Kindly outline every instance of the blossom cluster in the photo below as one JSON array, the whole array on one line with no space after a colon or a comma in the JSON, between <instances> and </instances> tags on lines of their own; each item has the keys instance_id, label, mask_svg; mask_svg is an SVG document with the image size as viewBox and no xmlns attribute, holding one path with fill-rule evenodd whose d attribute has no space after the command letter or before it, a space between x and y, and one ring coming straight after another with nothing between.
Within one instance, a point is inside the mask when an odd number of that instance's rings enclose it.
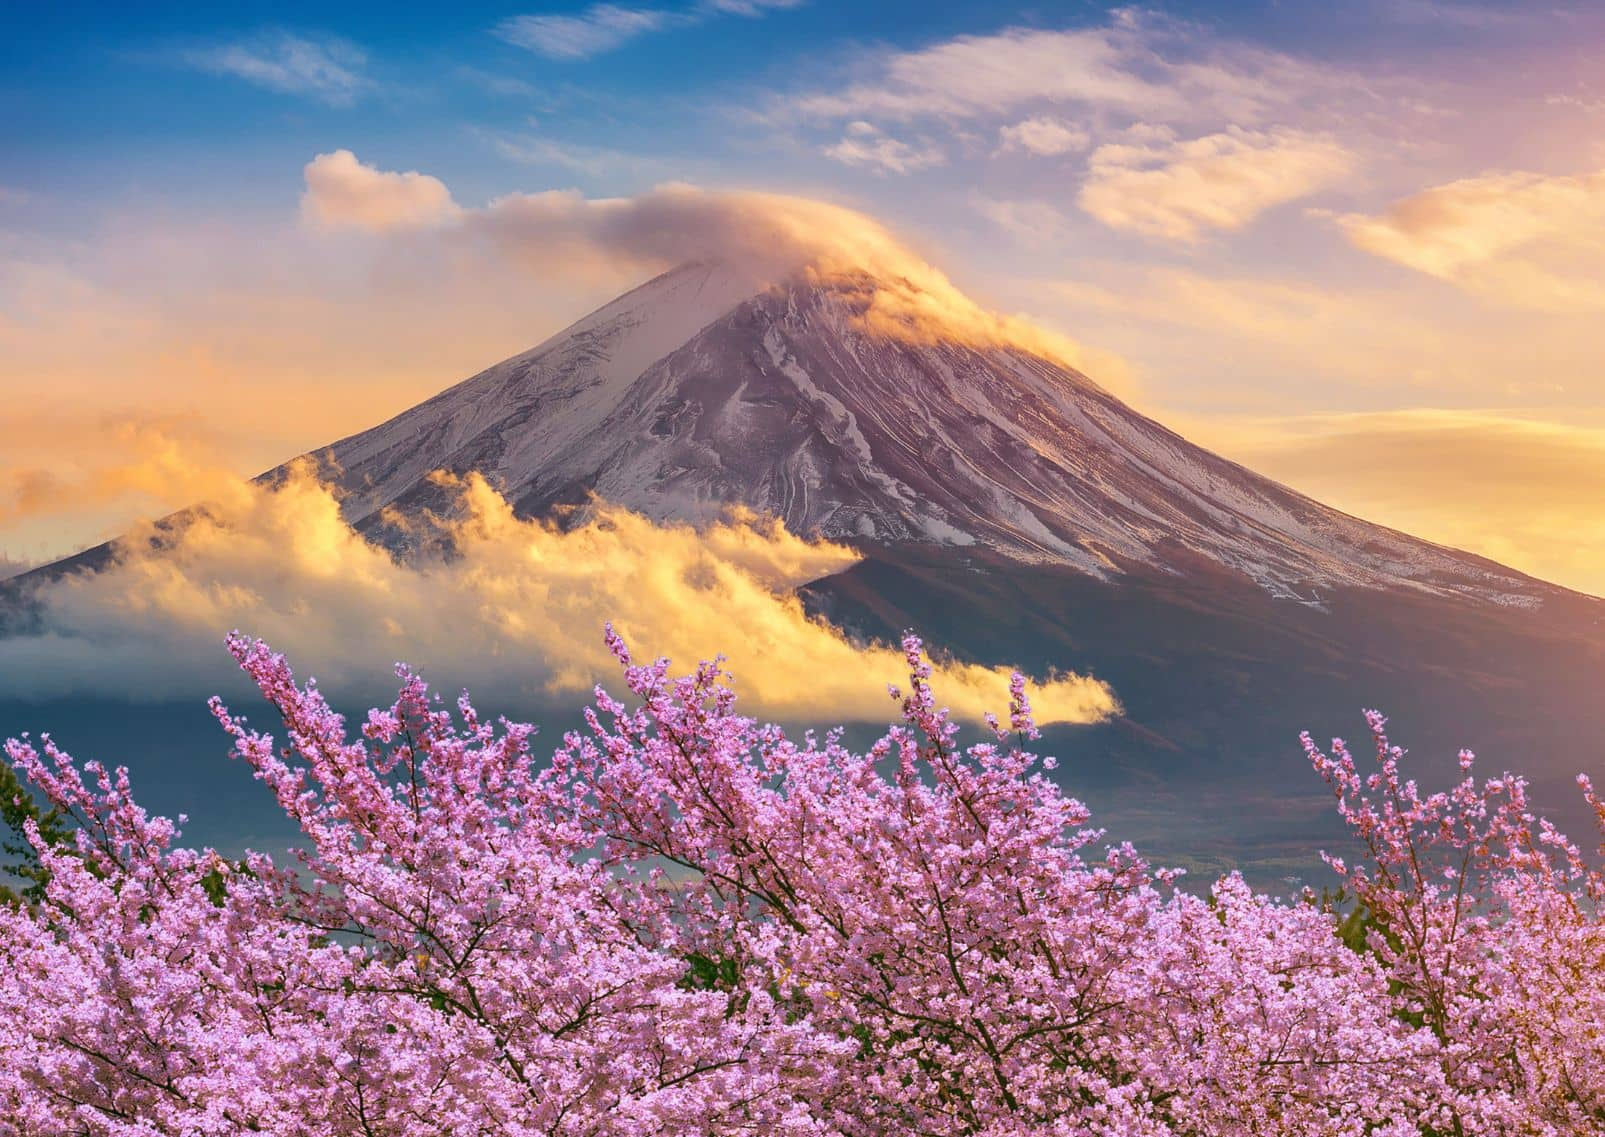
<instances>
[{"instance_id":1,"label":"blossom cluster","mask_svg":"<svg viewBox=\"0 0 1605 1137\"><path fill-rule=\"evenodd\" d=\"M1359 864L1331 858L1351 903L1259 896L1233 875L1199 895L1100 831L1026 746L1036 735L1023 681L1006 718L969 746L936 699L919 639L903 641L910 672L899 723L861 754L836 732L795 736L742 715L717 662L675 678L664 661L638 665L610 630L629 694L597 693L584 725L538 756L532 726L484 718L465 697L448 706L404 668L398 698L354 729L262 643L236 635L229 648L283 719L283 745L213 700L216 719L304 838L287 857L182 847L176 824L138 806L126 771L77 763L48 741L12 740L5 752L42 807L11 801L32 850L31 888L0 906L0 1133L7 1137L211 1135L793 1137L1282 1135L1605 1134L1605 882L1577 848L1530 814L1519 778L1476 779L1467 753L1458 786L1424 796L1372 715L1377 765L1365 773L1345 745L1305 746L1366 855Z\"/></svg>"}]
</instances>

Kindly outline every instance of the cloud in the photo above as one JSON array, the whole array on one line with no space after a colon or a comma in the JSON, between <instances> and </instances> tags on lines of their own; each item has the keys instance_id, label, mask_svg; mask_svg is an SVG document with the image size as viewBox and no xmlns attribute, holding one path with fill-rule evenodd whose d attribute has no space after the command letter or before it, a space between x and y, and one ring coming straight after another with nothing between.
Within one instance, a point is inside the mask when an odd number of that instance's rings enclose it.
<instances>
[{"instance_id":1,"label":"cloud","mask_svg":"<svg viewBox=\"0 0 1605 1137\"><path fill-rule=\"evenodd\" d=\"M1068 220L1064 213L1052 204L1041 200L995 198L979 195L972 200L976 209L991 222L1025 243L1038 243L1063 236L1068 229Z\"/></svg>"},{"instance_id":2,"label":"cloud","mask_svg":"<svg viewBox=\"0 0 1605 1137\"><path fill-rule=\"evenodd\" d=\"M140 502L162 510L178 507L238 479L209 449L200 445L190 431L176 431L175 424L148 418L115 418L94 423L88 433L93 439L92 461L71 476L64 476L59 466L33 465L0 459L0 532L26 518L97 510L110 502ZM54 424L53 435L66 444L72 428Z\"/></svg>"},{"instance_id":3,"label":"cloud","mask_svg":"<svg viewBox=\"0 0 1605 1137\"><path fill-rule=\"evenodd\" d=\"M1498 29L1521 24L1531 18L1530 13L1478 4L1453 3L1446 0L1383 0L1380 6L1384 15L1396 23L1442 28L1446 26L1480 30Z\"/></svg>"},{"instance_id":4,"label":"cloud","mask_svg":"<svg viewBox=\"0 0 1605 1137\"><path fill-rule=\"evenodd\" d=\"M537 275L560 270L570 278L630 271L655 272L692 260L720 260L749 272L755 289L807 272L841 281L857 292L857 324L866 333L920 342L946 337L982 347L1008 347L1044 355L1078 368L1092 360L1110 360L1027 319L993 313L964 295L944 274L912 251L885 227L865 214L819 200L753 191L711 191L673 182L629 198L588 198L574 190L504 195L482 207L437 214L438 258L473 256L508 259ZM359 170L358 182L394 188L396 175L369 169L350 156L340 167ZM355 210L331 219L332 223L373 231L365 210Z\"/></svg>"},{"instance_id":5,"label":"cloud","mask_svg":"<svg viewBox=\"0 0 1605 1137\"><path fill-rule=\"evenodd\" d=\"M848 124L840 141L824 149L823 153L834 160L850 166L866 167L881 172L904 174L944 164L947 158L940 148L927 143L911 144L886 134L869 122L855 121Z\"/></svg>"},{"instance_id":6,"label":"cloud","mask_svg":"<svg viewBox=\"0 0 1605 1137\"><path fill-rule=\"evenodd\" d=\"M1004 115L1045 106L1070 106L1133 120L1188 122L1216 120L1253 124L1304 104L1329 106L1354 93L1355 84L1336 70L1258 48L1217 41L1197 27L1155 15L1122 8L1105 25L1064 30L1009 28L989 35L964 35L917 50L889 52L870 57L864 78L829 89L786 98L782 112L811 119L859 119L908 120L926 117L962 119Z\"/></svg>"},{"instance_id":7,"label":"cloud","mask_svg":"<svg viewBox=\"0 0 1605 1137\"><path fill-rule=\"evenodd\" d=\"M519 15L503 20L492 30L501 39L549 59L569 62L585 60L614 50L639 37L665 28L691 26L721 14L757 18L769 12L799 6L805 0L703 0L691 7L674 11L596 3L576 14Z\"/></svg>"},{"instance_id":8,"label":"cloud","mask_svg":"<svg viewBox=\"0 0 1605 1137\"><path fill-rule=\"evenodd\" d=\"M291 211L226 215L198 208L178 215L129 210L101 219L77 241L46 233L14 236L0 262L0 467L74 497L59 510L10 514L0 525L0 547L45 561L122 532L139 513L184 505L194 497L78 495L108 466L139 461L124 439L129 422L185 443L188 456L248 476L394 414L498 359L523 351L644 278L642 263L527 264L462 232L411 228L379 231L306 224ZM0 499L9 492L0 472Z\"/></svg>"},{"instance_id":9,"label":"cloud","mask_svg":"<svg viewBox=\"0 0 1605 1137\"><path fill-rule=\"evenodd\" d=\"M1091 143L1091 136L1083 127L1052 116L1040 115L1000 128L1000 152L1022 151L1033 155L1046 157L1057 156L1086 149Z\"/></svg>"},{"instance_id":10,"label":"cloud","mask_svg":"<svg viewBox=\"0 0 1605 1137\"><path fill-rule=\"evenodd\" d=\"M539 95L539 90L532 84L522 79L470 66L461 66L456 69L457 75L468 83L488 94L500 97L530 99Z\"/></svg>"},{"instance_id":11,"label":"cloud","mask_svg":"<svg viewBox=\"0 0 1605 1137\"><path fill-rule=\"evenodd\" d=\"M1605 113L1605 98L1591 94L1585 86L1577 94L1567 93L1557 93L1546 96L1544 105L1567 108L1590 116Z\"/></svg>"},{"instance_id":12,"label":"cloud","mask_svg":"<svg viewBox=\"0 0 1605 1137\"><path fill-rule=\"evenodd\" d=\"M1101 28L1072 31L1011 29L989 36L962 36L924 49L890 54L881 61L876 79L848 86L845 90L806 96L796 102L796 109L807 116L826 117L873 115L902 119L930 116L966 117L984 113L1003 113L1032 101L1105 105L1140 113L1181 109L1180 98L1164 85L1147 80L1127 68L1128 55L1120 35L1112 29Z\"/></svg>"},{"instance_id":13,"label":"cloud","mask_svg":"<svg viewBox=\"0 0 1605 1137\"><path fill-rule=\"evenodd\" d=\"M343 149L317 156L304 168L305 188L300 205L302 218L315 224L332 227L346 226L373 231L433 227L455 220L461 212L444 183L433 177L413 171L403 173L383 171L360 163L351 150Z\"/></svg>"},{"instance_id":14,"label":"cloud","mask_svg":"<svg viewBox=\"0 0 1605 1137\"><path fill-rule=\"evenodd\" d=\"M807 0L702 0L701 6L702 10L749 17L758 17L771 10L782 10L801 6Z\"/></svg>"},{"instance_id":15,"label":"cloud","mask_svg":"<svg viewBox=\"0 0 1605 1137\"><path fill-rule=\"evenodd\" d=\"M235 43L190 49L181 54L188 66L214 74L233 76L274 91L311 97L336 106L349 105L374 85L365 75L366 54L352 43L333 37L311 37L278 31Z\"/></svg>"},{"instance_id":16,"label":"cloud","mask_svg":"<svg viewBox=\"0 0 1605 1137\"><path fill-rule=\"evenodd\" d=\"M1578 337L1534 344L1525 329L1491 326L1484 317L1435 304L1408 288L1328 287L1288 274L1215 275L1183 268L1122 263L1087 268L1092 279L1042 282L1034 291L1046 311L1082 335L1125 356L1145 377L1170 379L1167 424L1208 445L1209 418L1185 421L1183 411L1224 406L1268 405L1282 414L1359 398L1369 403L1410 391L1409 399L1477 397L1500 400L1554 398L1561 378L1587 368L1599 338Z\"/></svg>"},{"instance_id":17,"label":"cloud","mask_svg":"<svg viewBox=\"0 0 1605 1137\"><path fill-rule=\"evenodd\" d=\"M510 161L533 167L560 167L588 177L599 178L621 175L639 177L649 171L662 171L670 166L683 164L640 155L614 149L567 142L525 134L514 134L478 131L498 153Z\"/></svg>"},{"instance_id":18,"label":"cloud","mask_svg":"<svg viewBox=\"0 0 1605 1137\"><path fill-rule=\"evenodd\" d=\"M114 568L54 583L44 594L44 628L35 634L0 641L0 666L9 695L41 697L90 690L142 699L190 694L215 685L221 635L233 626L268 639L347 698L381 689L388 660L406 657L449 687L466 685L485 697L572 698L617 675L600 637L610 619L640 655L668 655L682 669L722 651L748 708L770 716L833 721L881 721L895 710L883 687L903 674L901 655L887 646L856 646L831 626L807 616L793 589L853 564L857 554L841 546L805 541L756 518L736 518L702 529L661 525L599 502L590 521L572 529L516 518L507 502L479 477L440 480L460 495L461 518L439 522L454 554L402 565L345 525L333 494L303 466L278 490L239 484L158 550L145 531L130 535ZM1118 709L1108 687L1092 679L1061 675L1037 685L1032 695L1041 721L1097 721ZM1007 707L1007 671L950 662L937 668L937 693L965 719ZM159 670L140 662L161 658Z\"/></svg>"},{"instance_id":19,"label":"cloud","mask_svg":"<svg viewBox=\"0 0 1605 1137\"><path fill-rule=\"evenodd\" d=\"M671 18L666 12L601 3L594 4L577 15L520 15L506 19L496 26L495 34L510 43L554 60L577 61L610 51L639 36L662 28Z\"/></svg>"},{"instance_id":20,"label":"cloud","mask_svg":"<svg viewBox=\"0 0 1605 1137\"><path fill-rule=\"evenodd\" d=\"M1216 422L1212 439L1225 453L1346 511L1443 543L1475 552L1534 575L1605 596L1605 518L1599 509L1599 487L1605 484L1605 427L1562 423L1505 411L1413 410Z\"/></svg>"},{"instance_id":21,"label":"cloud","mask_svg":"<svg viewBox=\"0 0 1605 1137\"><path fill-rule=\"evenodd\" d=\"M1166 127L1147 127L1128 133L1129 141L1101 145L1090 157L1089 174L1077 198L1083 210L1108 226L1181 242L1195 241L1204 230L1236 230L1269 208L1310 194L1343 178L1354 168L1355 156L1331 138L1289 130L1251 131L1238 128L1183 141Z\"/></svg>"},{"instance_id":22,"label":"cloud","mask_svg":"<svg viewBox=\"0 0 1605 1137\"><path fill-rule=\"evenodd\" d=\"M1554 176L1518 171L1497 171L1436 186L1393 203L1382 215L1345 214L1335 218L1355 247L1484 296L1522 307L1575 311L1605 308L1605 273L1600 268L1605 247L1605 170L1573 176Z\"/></svg>"}]
</instances>

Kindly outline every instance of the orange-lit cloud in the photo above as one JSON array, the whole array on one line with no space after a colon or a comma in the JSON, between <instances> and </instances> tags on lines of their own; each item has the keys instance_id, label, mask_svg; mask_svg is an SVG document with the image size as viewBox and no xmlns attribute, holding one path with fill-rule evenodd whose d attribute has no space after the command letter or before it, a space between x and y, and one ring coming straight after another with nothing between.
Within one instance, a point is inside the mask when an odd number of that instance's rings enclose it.
<instances>
[{"instance_id":1,"label":"orange-lit cloud","mask_svg":"<svg viewBox=\"0 0 1605 1137\"><path fill-rule=\"evenodd\" d=\"M66 528L80 533L80 546L118 535L131 517L170 512L239 479L218 438L196 417L154 415L148 412L94 413L46 405L0 408L0 437L7 441L0 453L0 553L36 562L72 551L53 544L48 535Z\"/></svg>"},{"instance_id":2,"label":"orange-lit cloud","mask_svg":"<svg viewBox=\"0 0 1605 1137\"><path fill-rule=\"evenodd\" d=\"M76 432L94 442L93 461L71 478L50 467L0 462L0 527L38 515L98 509L110 502L132 500L162 508L172 508L204 496L234 479L224 465L203 455L195 440L174 435L164 424L136 419L93 423L89 431L79 424Z\"/></svg>"},{"instance_id":3,"label":"orange-lit cloud","mask_svg":"<svg viewBox=\"0 0 1605 1137\"><path fill-rule=\"evenodd\" d=\"M444 183L431 176L415 172L386 172L361 164L350 150L344 149L319 155L305 167L306 190L301 199L302 216L316 225L348 226L375 231L436 226L453 220L461 213Z\"/></svg>"},{"instance_id":4,"label":"orange-lit cloud","mask_svg":"<svg viewBox=\"0 0 1605 1137\"><path fill-rule=\"evenodd\" d=\"M1450 182L1397 201L1380 215L1346 214L1336 218L1352 242L1361 249L1499 301L1537 309L1596 310L1605 305L1605 170L1574 176L1551 176L1528 172L1500 171Z\"/></svg>"},{"instance_id":5,"label":"orange-lit cloud","mask_svg":"<svg viewBox=\"0 0 1605 1137\"><path fill-rule=\"evenodd\" d=\"M968 298L942 273L868 215L835 204L794 196L747 191L710 191L686 184L668 184L631 198L592 199L571 190L509 195L439 220L440 238L454 248L473 243L534 270L582 273L635 265L639 271L655 271L693 259L719 259L748 270L756 288L806 270L862 290L861 327L870 333L917 340L950 338L986 347L1013 347L1059 359L1117 387L1129 383L1129 373L1113 355L1089 350L1067 336L1035 325L1026 318L996 314ZM392 175L362 166L374 176L364 184L408 198L411 190ZM307 194L315 210L318 190L309 165Z\"/></svg>"},{"instance_id":6,"label":"orange-lit cloud","mask_svg":"<svg viewBox=\"0 0 1605 1137\"><path fill-rule=\"evenodd\" d=\"M381 688L390 659L408 658L448 687L460 684L502 698L530 695L574 696L617 674L599 633L609 619L642 655L667 654L682 669L722 651L748 708L775 717L877 722L894 710L883 687L904 674L900 653L888 647L860 647L825 623L807 617L793 588L852 565L857 554L841 546L800 540L773 524L741 517L703 529L660 525L599 502L590 521L571 530L515 518L508 504L477 475L453 484L461 496L462 518L446 523L454 555L403 566L344 524L335 497L303 467L276 491L239 483L188 525L170 548L154 552L136 531L114 569L57 583L45 593L44 633L0 641L0 661L12 694L46 695L89 689L145 698L188 693L214 676L220 635L237 626L290 651L329 686L367 693ZM1042 721L1093 722L1117 710L1109 688L1091 678L1061 676L1035 686L1034 699ZM968 720L1007 706L1007 671L955 663L937 668L938 695ZM136 663L155 657L165 661L159 672Z\"/></svg>"},{"instance_id":7,"label":"orange-lit cloud","mask_svg":"<svg viewBox=\"0 0 1605 1137\"><path fill-rule=\"evenodd\" d=\"M1380 397L1402 397L1415 405L1425 401L1535 404L1562 398L1587 397L1593 386L1605 335L1597 326L1550 326L1539 313L1513 312L1504 320L1490 321L1484 305L1420 278L1375 285L1325 285L1287 272L1217 276L1188 268L1105 265L1087 280L1044 282L1038 289L1049 315L1130 360L1146 376L1167 376L1174 404L1167 420L1215 406L1258 405L1283 413L1376 404Z\"/></svg>"},{"instance_id":8,"label":"orange-lit cloud","mask_svg":"<svg viewBox=\"0 0 1605 1137\"><path fill-rule=\"evenodd\" d=\"M1181 139L1167 127L1142 127L1128 133L1128 140L1103 144L1090 156L1088 176L1079 194L1080 208L1108 226L1172 240L1194 241L1206 230L1236 230L1272 206L1302 198L1345 177L1355 166L1355 156L1331 138L1291 130L1251 131L1236 128L1192 139Z\"/></svg>"},{"instance_id":9,"label":"orange-lit cloud","mask_svg":"<svg viewBox=\"0 0 1605 1137\"><path fill-rule=\"evenodd\" d=\"M1204 422L1195 423L1195 435L1222 452L1343 510L1441 543L1479 553L1530 574L1605 596L1605 511L1601 511L1601 487L1605 485L1605 423L1564 425L1507 412L1425 410Z\"/></svg>"},{"instance_id":10,"label":"orange-lit cloud","mask_svg":"<svg viewBox=\"0 0 1605 1137\"><path fill-rule=\"evenodd\" d=\"M626 269L596 282L533 277L517 265L497 258L448 257L386 244L400 234L308 232L282 217L222 224L216 218L194 217L112 224L91 243L15 248L0 269L0 470L25 471L35 485L88 486L105 467L138 460L118 434L129 423L154 425L208 462L247 476L383 419L500 358L527 348L634 282ZM194 495L164 501L148 495L142 502L76 501L60 515L0 519L0 550L49 560L112 535L139 513L186 504Z\"/></svg>"}]
</instances>

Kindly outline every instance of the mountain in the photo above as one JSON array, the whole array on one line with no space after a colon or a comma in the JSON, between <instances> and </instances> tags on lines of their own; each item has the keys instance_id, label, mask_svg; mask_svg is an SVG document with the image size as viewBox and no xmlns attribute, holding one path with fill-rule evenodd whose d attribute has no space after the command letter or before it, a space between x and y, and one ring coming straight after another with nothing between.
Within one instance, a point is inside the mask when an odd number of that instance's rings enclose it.
<instances>
[{"instance_id":1,"label":"mountain","mask_svg":"<svg viewBox=\"0 0 1605 1137\"><path fill-rule=\"evenodd\" d=\"M1477 746L1495 765L1533 772L1538 802L1568 820L1575 772L1599 767L1595 741L1605 735L1605 603L1342 513L1192 444L999 326L942 314L917 283L856 273L805 272L772 285L721 263L693 263L651 280L529 351L500 363L378 426L316 452L351 524L406 557L420 529L405 520L455 504L432 471L484 472L523 516L582 516L593 494L658 519L705 519L736 503L781 518L791 530L850 543L864 554L858 565L804 589L809 609L861 637L886 639L910 625L960 657L1093 673L1113 684L1127 712L1115 722L1049 739L1070 760L1064 774L1117 824L1159 854L1212 853L1272 877L1282 865L1305 869L1330 807L1297 748L1297 732L1359 733L1359 708L1378 705L1446 777L1459 745ZM7 583L11 589L108 556L105 547Z\"/></svg>"},{"instance_id":2,"label":"mountain","mask_svg":"<svg viewBox=\"0 0 1605 1137\"><path fill-rule=\"evenodd\" d=\"M909 547L996 554L1020 564L1064 566L1103 580L1141 569L1186 575L1207 569L1239 574L1272 595L1316 604L1333 587L1385 588L1534 608L1557 590L1490 562L1359 521L1205 451L1134 411L1079 372L1023 348L947 337L895 337L866 330L864 311L881 282L858 275L798 279L758 290L742 273L719 264L690 264L642 285L530 351L499 364L379 426L336 443L320 454L344 490L347 519L403 546L406 533L385 526L380 511L445 507L445 493L426 478L435 469L489 473L522 515L540 515L593 494L658 519L707 517L733 502L780 517L790 529L872 548Z\"/></svg>"},{"instance_id":3,"label":"mountain","mask_svg":"<svg viewBox=\"0 0 1605 1137\"><path fill-rule=\"evenodd\" d=\"M658 519L703 519L734 503L780 517L792 531L847 541L865 554L858 566L806 589L811 609L860 636L884 639L915 626L947 650L979 660L1090 671L1113 684L1128 712L1113 725L1068 733L1056 744L1081 757L1068 776L1089 788L1153 848L1244 850L1266 871L1284 857L1303 865L1329 806L1297 747L1297 732L1357 732L1361 707L1383 706L1405 738L1448 773L1460 745L1479 746L1495 764L1534 772L1540 802L1565 807L1605 725L1597 690L1605 675L1605 604L1476 557L1353 518L1198 447L1137 412L1080 372L1000 336L976 336L967 322L871 323L876 302L920 286L858 274L804 274L764 287L727 265L690 263L648 282L543 343L318 454L344 489L347 520L404 553L415 529L386 519L452 507L430 471L486 472L523 516L583 505L593 494Z\"/></svg>"}]
</instances>

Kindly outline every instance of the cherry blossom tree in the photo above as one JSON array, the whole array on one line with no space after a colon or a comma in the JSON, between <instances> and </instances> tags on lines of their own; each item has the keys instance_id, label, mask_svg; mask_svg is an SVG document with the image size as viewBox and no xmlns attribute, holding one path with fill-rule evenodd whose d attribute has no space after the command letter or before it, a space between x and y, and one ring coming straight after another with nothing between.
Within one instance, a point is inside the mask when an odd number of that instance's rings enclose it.
<instances>
[{"instance_id":1,"label":"cherry blossom tree","mask_svg":"<svg viewBox=\"0 0 1605 1137\"><path fill-rule=\"evenodd\" d=\"M1362 775L1347 745L1336 739L1328 756L1304 735L1304 749L1336 795L1338 809L1367 855L1354 866L1338 856L1326 858L1363 906L1350 923L1367 952L1384 966L1399 1016L1432 1030L1445 1089L1440 1124L1446 1133L1605 1133L1605 920L1600 919L1605 880L1567 839L1530 812L1524 780L1509 773L1478 781L1471 751L1460 752L1461 780L1448 790L1428 795L1403 774L1404 750L1389 741L1382 715L1368 711L1376 768ZM1579 783L1605 828L1605 810L1585 776Z\"/></svg>"},{"instance_id":2,"label":"cherry blossom tree","mask_svg":"<svg viewBox=\"0 0 1605 1137\"><path fill-rule=\"evenodd\" d=\"M532 726L484 718L465 697L448 706L404 668L396 703L352 727L262 643L235 635L228 646L283 721L282 744L213 700L214 715L303 838L284 859L253 851L238 861L181 845L178 825L138 806L125 771L77 763L46 739L10 741L8 807L31 852L26 877L0 907L0 1135L597 1135L887 1136L1605 1134L1605 884L1576 847L1530 815L1520 779L1465 780L1442 794L1422 795L1374 715L1378 769L1362 774L1347 748L1306 746L1366 860L1330 859L1358 908L1258 896L1235 874L1198 893L1103 833L1028 747L1036 736L1024 682L1016 678L1009 714L968 745L937 699L919 640L909 636L900 723L861 753L839 731L795 737L743 715L717 662L673 678L665 660L639 665L609 630L626 682L617 699L599 688L584 725L538 754Z\"/></svg>"}]
</instances>

